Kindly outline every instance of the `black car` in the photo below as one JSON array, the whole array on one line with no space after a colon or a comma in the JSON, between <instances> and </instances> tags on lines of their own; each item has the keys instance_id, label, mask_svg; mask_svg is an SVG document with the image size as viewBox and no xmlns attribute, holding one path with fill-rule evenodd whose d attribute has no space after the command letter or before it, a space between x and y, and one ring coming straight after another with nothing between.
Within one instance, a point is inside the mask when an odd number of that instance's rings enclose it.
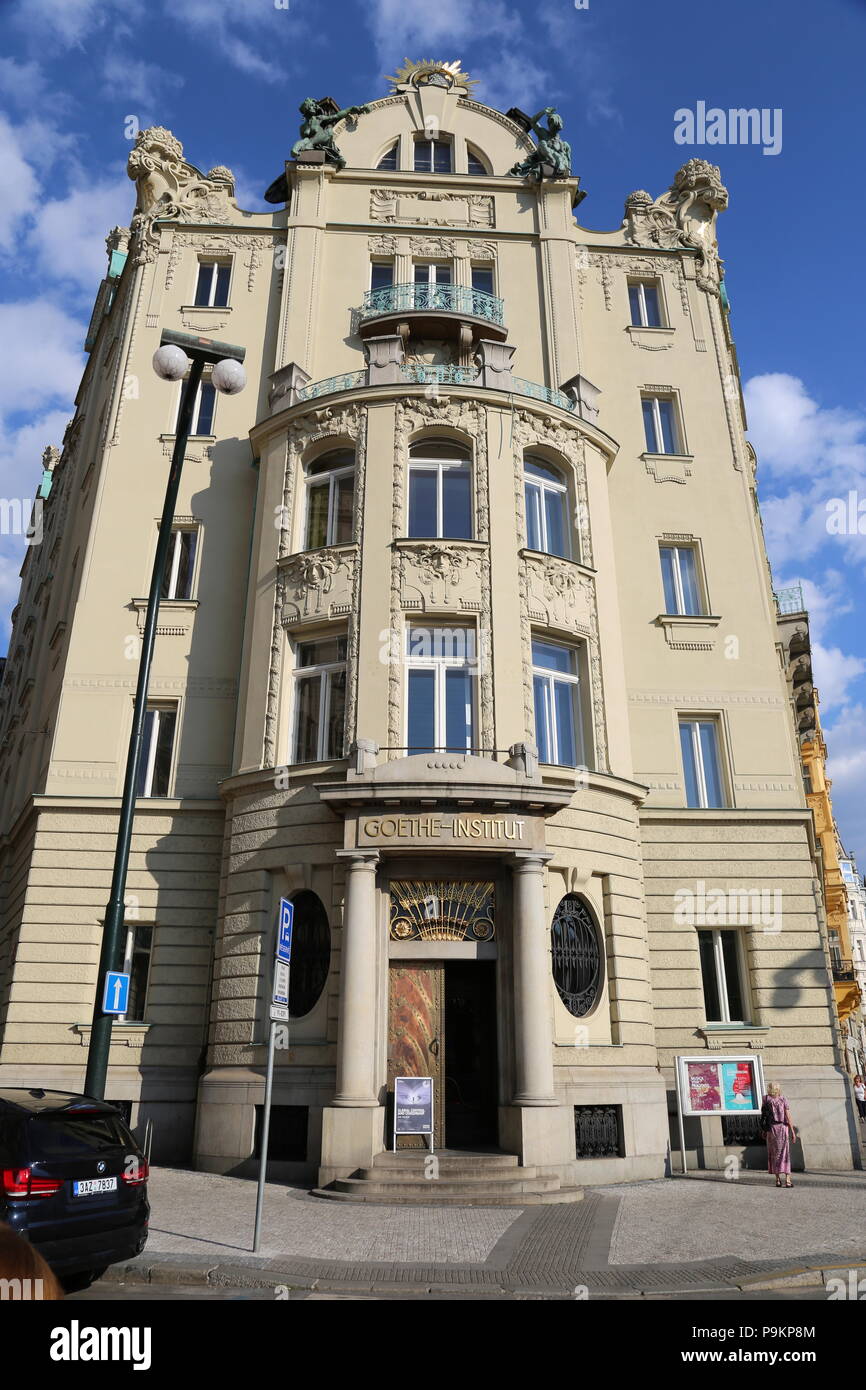
<instances>
[{"instance_id":1,"label":"black car","mask_svg":"<svg viewBox=\"0 0 866 1390\"><path fill-rule=\"evenodd\" d=\"M147 1240L149 1213L147 1194L148 1165L143 1153L117 1109L105 1102L68 1092L0 1087L0 1218L32 1243L59 1276L89 1272L94 1277L110 1264L140 1254Z\"/></svg>"}]
</instances>

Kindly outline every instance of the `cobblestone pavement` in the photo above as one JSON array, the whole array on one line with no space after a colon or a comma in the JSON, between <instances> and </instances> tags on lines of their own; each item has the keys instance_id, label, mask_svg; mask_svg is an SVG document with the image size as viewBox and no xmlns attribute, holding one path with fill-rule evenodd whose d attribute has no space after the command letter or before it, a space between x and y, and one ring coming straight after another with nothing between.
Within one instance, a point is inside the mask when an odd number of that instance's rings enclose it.
<instances>
[{"instance_id":1,"label":"cobblestone pavement","mask_svg":"<svg viewBox=\"0 0 866 1390\"><path fill-rule=\"evenodd\" d=\"M583 1203L521 1208L398 1206L329 1202L275 1183L267 1186L261 1255L251 1255L255 1182L180 1170L154 1169L151 1178L151 1237L142 1257L110 1269L104 1281L159 1285L205 1284L235 1290L282 1286L291 1290L412 1297L427 1290L438 1296L512 1297L729 1296L734 1289L771 1298L781 1276L789 1287L819 1289L835 1268L864 1270L866 1261L866 1174L796 1175L794 1191L777 1191L764 1174L745 1174L735 1183L705 1174L588 1191Z\"/></svg>"}]
</instances>

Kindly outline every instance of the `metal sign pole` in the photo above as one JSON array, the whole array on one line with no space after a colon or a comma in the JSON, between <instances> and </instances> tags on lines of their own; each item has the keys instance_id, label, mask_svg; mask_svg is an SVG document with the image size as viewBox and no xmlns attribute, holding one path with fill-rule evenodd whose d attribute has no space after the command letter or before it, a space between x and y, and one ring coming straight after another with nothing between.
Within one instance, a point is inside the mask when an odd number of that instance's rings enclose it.
<instances>
[{"instance_id":1,"label":"metal sign pole","mask_svg":"<svg viewBox=\"0 0 866 1390\"><path fill-rule=\"evenodd\" d=\"M253 1252L258 1253L260 1243L261 1227L267 1167L272 1090L275 1051L276 1023L272 1019L269 1024L269 1039L260 1151L260 1156L255 1219Z\"/></svg>"}]
</instances>

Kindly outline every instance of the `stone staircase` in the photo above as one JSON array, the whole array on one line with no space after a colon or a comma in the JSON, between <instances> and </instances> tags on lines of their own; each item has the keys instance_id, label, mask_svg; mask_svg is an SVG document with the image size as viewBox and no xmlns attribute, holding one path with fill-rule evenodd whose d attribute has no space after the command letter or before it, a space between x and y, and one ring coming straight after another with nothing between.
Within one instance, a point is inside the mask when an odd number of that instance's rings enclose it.
<instances>
[{"instance_id":1,"label":"stone staircase","mask_svg":"<svg viewBox=\"0 0 866 1390\"><path fill-rule=\"evenodd\" d=\"M584 1193L581 1187L562 1187L558 1176L545 1173L534 1166L520 1166L515 1154L443 1151L434 1155L438 1165L432 1170L437 1176L428 1176L430 1155L422 1150L401 1150L376 1154L370 1167L358 1170L352 1177L335 1179L327 1188L315 1189L313 1195L334 1200L384 1204L478 1206L524 1206L582 1201Z\"/></svg>"}]
</instances>

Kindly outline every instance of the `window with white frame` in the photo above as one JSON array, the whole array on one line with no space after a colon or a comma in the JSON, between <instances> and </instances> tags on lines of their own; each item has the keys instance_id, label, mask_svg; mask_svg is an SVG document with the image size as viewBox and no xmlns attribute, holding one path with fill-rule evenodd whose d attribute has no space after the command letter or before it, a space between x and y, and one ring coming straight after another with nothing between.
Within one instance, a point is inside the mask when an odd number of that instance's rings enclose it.
<instances>
[{"instance_id":1,"label":"window with white frame","mask_svg":"<svg viewBox=\"0 0 866 1390\"><path fill-rule=\"evenodd\" d=\"M680 433L676 416L676 407L673 397L657 395L643 395L642 406L647 452L661 454L678 454L682 452L680 445Z\"/></svg>"},{"instance_id":2,"label":"window with white frame","mask_svg":"<svg viewBox=\"0 0 866 1390\"><path fill-rule=\"evenodd\" d=\"M145 718L142 749L136 788L136 797L165 797L169 796L177 719L177 703L148 703Z\"/></svg>"},{"instance_id":3,"label":"window with white frame","mask_svg":"<svg viewBox=\"0 0 866 1390\"><path fill-rule=\"evenodd\" d=\"M123 970L130 978L126 1013L118 1018L119 1023L140 1022L145 1021L152 951L153 933L153 924L137 923L127 925L124 951Z\"/></svg>"},{"instance_id":4,"label":"window with white frame","mask_svg":"<svg viewBox=\"0 0 866 1390\"><path fill-rule=\"evenodd\" d=\"M390 288L394 283L394 265L393 260L373 260L370 266L370 289L374 291L379 289Z\"/></svg>"},{"instance_id":5,"label":"window with white frame","mask_svg":"<svg viewBox=\"0 0 866 1390\"><path fill-rule=\"evenodd\" d=\"M725 806L726 802L721 763L718 720L714 719L680 718L678 722L685 781L687 806L695 808L713 808Z\"/></svg>"},{"instance_id":6,"label":"window with white frame","mask_svg":"<svg viewBox=\"0 0 866 1390\"><path fill-rule=\"evenodd\" d=\"M662 327L660 287L656 281L635 280L629 282L628 290L632 325L646 327Z\"/></svg>"},{"instance_id":7,"label":"window with white frame","mask_svg":"<svg viewBox=\"0 0 866 1390\"><path fill-rule=\"evenodd\" d=\"M216 260L200 260L199 265L195 299L195 307L228 307L231 272L231 262Z\"/></svg>"},{"instance_id":8,"label":"window with white frame","mask_svg":"<svg viewBox=\"0 0 866 1390\"><path fill-rule=\"evenodd\" d=\"M540 762L572 767L585 765L583 727L580 694L579 654L575 647L535 637L532 642L532 669L535 715L535 730Z\"/></svg>"},{"instance_id":9,"label":"window with white frame","mask_svg":"<svg viewBox=\"0 0 866 1390\"><path fill-rule=\"evenodd\" d=\"M198 534L196 527L172 527L170 546L162 585L161 600L186 600L191 599Z\"/></svg>"},{"instance_id":10,"label":"window with white frame","mask_svg":"<svg viewBox=\"0 0 866 1390\"><path fill-rule=\"evenodd\" d=\"M747 992L745 984L740 933L735 928L697 931L706 1018L707 1023L731 1024L748 1022Z\"/></svg>"},{"instance_id":11,"label":"window with white frame","mask_svg":"<svg viewBox=\"0 0 866 1390\"><path fill-rule=\"evenodd\" d=\"M452 150L450 140L418 138L415 142L414 149L414 170L437 173L452 173Z\"/></svg>"},{"instance_id":12,"label":"window with white frame","mask_svg":"<svg viewBox=\"0 0 866 1390\"><path fill-rule=\"evenodd\" d=\"M429 626L408 626L406 632L406 743L409 753L440 751L461 752L475 748L477 654L475 627L456 625L452 627Z\"/></svg>"},{"instance_id":13,"label":"window with white frame","mask_svg":"<svg viewBox=\"0 0 866 1390\"><path fill-rule=\"evenodd\" d=\"M700 582L697 549L692 545L660 545L660 555L665 603L665 613L671 615L701 615L706 611Z\"/></svg>"},{"instance_id":14,"label":"window with white frame","mask_svg":"<svg viewBox=\"0 0 866 1390\"><path fill-rule=\"evenodd\" d=\"M350 542L353 538L355 459L352 450L343 450L330 453L306 466L306 499L304 549L308 550Z\"/></svg>"},{"instance_id":15,"label":"window with white frame","mask_svg":"<svg viewBox=\"0 0 866 1390\"><path fill-rule=\"evenodd\" d=\"M527 537L527 544L530 549L571 559L570 530L568 523L568 488L563 476L557 468L540 458L527 455L524 460L524 479Z\"/></svg>"},{"instance_id":16,"label":"window with white frame","mask_svg":"<svg viewBox=\"0 0 866 1390\"><path fill-rule=\"evenodd\" d=\"M376 167L380 170L397 170L398 166L399 141L395 141L382 155Z\"/></svg>"},{"instance_id":17,"label":"window with white frame","mask_svg":"<svg viewBox=\"0 0 866 1390\"><path fill-rule=\"evenodd\" d=\"M200 381L194 401L190 429L191 436L212 436L216 396L216 389L210 381ZM175 429L176 433L179 423L180 409L186 382L182 382L181 391L178 401L178 408Z\"/></svg>"},{"instance_id":18,"label":"window with white frame","mask_svg":"<svg viewBox=\"0 0 866 1390\"><path fill-rule=\"evenodd\" d=\"M293 751L293 761L298 764L342 758L344 753L346 678L346 639L344 635L300 643L296 647Z\"/></svg>"},{"instance_id":19,"label":"window with white frame","mask_svg":"<svg viewBox=\"0 0 866 1390\"><path fill-rule=\"evenodd\" d=\"M459 539L472 539L472 496L471 465L465 450L448 441L423 441L411 447L410 453L408 503L408 536L414 538L428 537Z\"/></svg>"}]
</instances>

